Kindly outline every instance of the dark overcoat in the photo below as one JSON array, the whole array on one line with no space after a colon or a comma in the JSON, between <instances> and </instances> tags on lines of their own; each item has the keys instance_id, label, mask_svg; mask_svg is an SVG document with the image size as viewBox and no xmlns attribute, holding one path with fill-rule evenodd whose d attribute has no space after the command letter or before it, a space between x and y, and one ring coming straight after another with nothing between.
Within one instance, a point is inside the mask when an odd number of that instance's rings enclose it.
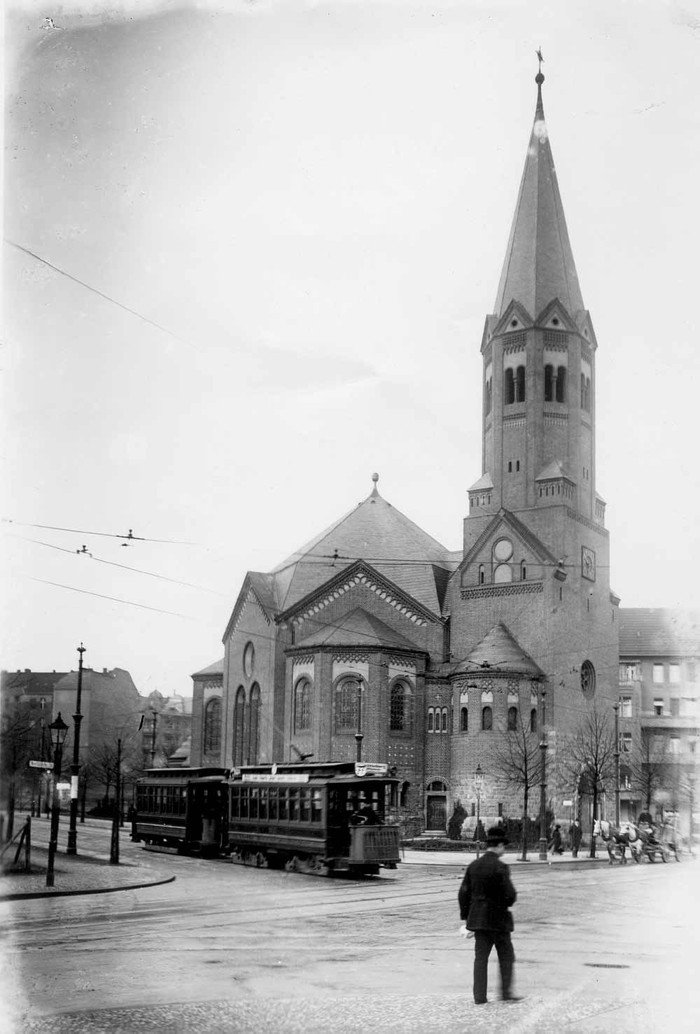
<instances>
[{"instance_id":1,"label":"dark overcoat","mask_svg":"<svg viewBox=\"0 0 700 1034\"><path fill-rule=\"evenodd\" d=\"M516 900L516 892L510 879L509 868L493 851L487 851L483 856L470 864L467 869L458 893L458 898L461 918L466 921L468 930L486 930L502 932L509 932L513 930L513 919L509 910Z\"/></svg>"}]
</instances>

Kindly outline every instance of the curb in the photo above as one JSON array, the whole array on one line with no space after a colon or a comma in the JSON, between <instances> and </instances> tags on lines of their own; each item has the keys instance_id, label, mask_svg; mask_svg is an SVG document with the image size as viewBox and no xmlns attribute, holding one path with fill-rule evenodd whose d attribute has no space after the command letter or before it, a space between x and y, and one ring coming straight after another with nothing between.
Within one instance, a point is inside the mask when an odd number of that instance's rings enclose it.
<instances>
[{"instance_id":1,"label":"curb","mask_svg":"<svg viewBox=\"0 0 700 1034\"><path fill-rule=\"evenodd\" d=\"M166 878L153 881L118 886L87 889L57 891L53 890L29 892L23 892L0 895L0 901L23 900L41 898L65 896L73 896L108 893L153 887L170 883L175 881L175 875Z\"/></svg>"}]
</instances>

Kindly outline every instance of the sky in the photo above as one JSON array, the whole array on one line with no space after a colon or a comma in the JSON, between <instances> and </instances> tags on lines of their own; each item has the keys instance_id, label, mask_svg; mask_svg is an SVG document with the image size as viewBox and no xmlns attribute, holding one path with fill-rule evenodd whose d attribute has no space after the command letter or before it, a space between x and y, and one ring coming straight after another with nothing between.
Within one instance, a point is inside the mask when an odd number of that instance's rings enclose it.
<instances>
[{"instance_id":1,"label":"sky","mask_svg":"<svg viewBox=\"0 0 700 1034\"><path fill-rule=\"evenodd\" d=\"M668 1L478 2L451 0L243 0L221 3L113 2L106 4L8 4L5 27L2 547L2 668L64 671L77 667L77 645L84 641L86 666L129 669L140 692L191 693L191 674L223 656L221 639L246 570L268 570L370 494L375 470L382 496L449 548L459 549L469 487L481 475L481 336L486 315L492 312L536 103L537 48L542 47L545 111L579 282L597 334L597 489L607 502L613 586L625 606L697 607L700 565L699 491L697 245L700 168L700 10Z\"/></svg>"}]
</instances>

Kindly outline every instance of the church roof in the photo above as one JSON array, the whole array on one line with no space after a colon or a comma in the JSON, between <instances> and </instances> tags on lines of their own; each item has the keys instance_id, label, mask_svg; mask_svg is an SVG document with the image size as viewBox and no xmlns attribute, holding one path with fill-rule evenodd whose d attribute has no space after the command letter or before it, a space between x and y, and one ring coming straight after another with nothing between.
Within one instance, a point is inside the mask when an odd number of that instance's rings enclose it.
<instances>
[{"instance_id":1,"label":"church roof","mask_svg":"<svg viewBox=\"0 0 700 1034\"><path fill-rule=\"evenodd\" d=\"M356 608L341 618L336 624L330 626L320 621L320 627L295 645L302 647L334 646L373 647L414 650L419 648L379 619L360 608ZM313 626L313 618L308 623Z\"/></svg>"},{"instance_id":2,"label":"church roof","mask_svg":"<svg viewBox=\"0 0 700 1034\"><path fill-rule=\"evenodd\" d=\"M541 86L544 78L541 74L537 76L538 88L537 106L495 306L496 315L501 316L512 300L520 302L532 317L536 318L553 299L557 298L572 316L584 307L565 220L543 108Z\"/></svg>"},{"instance_id":3,"label":"church roof","mask_svg":"<svg viewBox=\"0 0 700 1034\"><path fill-rule=\"evenodd\" d=\"M700 657L700 614L696 611L661 608L619 608L619 649L621 658L634 658L644 656L691 656Z\"/></svg>"},{"instance_id":4,"label":"church roof","mask_svg":"<svg viewBox=\"0 0 700 1034\"><path fill-rule=\"evenodd\" d=\"M487 634L457 667L454 673L465 672L472 674L479 669L540 677L544 673L518 643L504 623L500 622L491 628Z\"/></svg>"},{"instance_id":5,"label":"church roof","mask_svg":"<svg viewBox=\"0 0 700 1034\"><path fill-rule=\"evenodd\" d=\"M370 563L373 568L433 613L439 614L446 584L445 571L451 572L457 566L453 554L383 498L378 492L375 475L375 486L368 497L276 567L271 574L275 583L275 594L279 609L286 610L319 587L339 571L361 559Z\"/></svg>"},{"instance_id":6,"label":"church roof","mask_svg":"<svg viewBox=\"0 0 700 1034\"><path fill-rule=\"evenodd\" d=\"M468 492L485 490L494 488L494 484L489 472L487 471L472 485L468 488Z\"/></svg>"},{"instance_id":7,"label":"church roof","mask_svg":"<svg viewBox=\"0 0 700 1034\"><path fill-rule=\"evenodd\" d=\"M565 478L570 481L574 481L571 477L564 469L558 460L553 460L536 476L535 480L550 480L554 479Z\"/></svg>"},{"instance_id":8,"label":"church roof","mask_svg":"<svg viewBox=\"0 0 700 1034\"><path fill-rule=\"evenodd\" d=\"M221 659L198 671L193 673L192 677L215 675L223 675L224 662L224 658Z\"/></svg>"}]
</instances>

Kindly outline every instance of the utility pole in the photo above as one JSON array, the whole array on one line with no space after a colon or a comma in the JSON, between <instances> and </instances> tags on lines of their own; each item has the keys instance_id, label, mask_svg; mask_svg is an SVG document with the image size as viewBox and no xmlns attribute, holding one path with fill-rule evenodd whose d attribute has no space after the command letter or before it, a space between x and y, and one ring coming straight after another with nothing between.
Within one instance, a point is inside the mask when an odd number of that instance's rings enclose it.
<instances>
[{"instance_id":1,"label":"utility pole","mask_svg":"<svg viewBox=\"0 0 700 1034\"><path fill-rule=\"evenodd\" d=\"M540 811L539 822L540 826L539 847L539 858L542 862L547 860L546 808L546 759L547 745L545 729L545 689L541 686L539 697L540 763Z\"/></svg>"},{"instance_id":2,"label":"utility pole","mask_svg":"<svg viewBox=\"0 0 700 1034\"><path fill-rule=\"evenodd\" d=\"M110 864L119 864L119 832L121 808L121 753L122 741L120 737L117 741L115 800L115 806L112 826L110 852Z\"/></svg>"},{"instance_id":3,"label":"utility pole","mask_svg":"<svg viewBox=\"0 0 700 1034\"><path fill-rule=\"evenodd\" d=\"M615 785L615 825L619 830L620 822L620 742L619 719L619 712L620 706L619 701L613 705L614 709L614 732L615 740L614 763Z\"/></svg>"},{"instance_id":4,"label":"utility pole","mask_svg":"<svg viewBox=\"0 0 700 1034\"><path fill-rule=\"evenodd\" d=\"M362 679L359 677L357 685L357 731L355 735L356 743L356 761L361 763L362 755L362 743L363 739L362 726Z\"/></svg>"},{"instance_id":5,"label":"utility pole","mask_svg":"<svg viewBox=\"0 0 700 1034\"><path fill-rule=\"evenodd\" d=\"M74 726L73 755L71 767L71 788L68 839L66 852L69 856L77 854L77 830L76 826L78 809L78 789L80 765L79 760L80 734L82 718L81 707L81 701L83 670L83 655L86 649L81 642L77 650L79 654L76 705L76 710L73 716Z\"/></svg>"},{"instance_id":6,"label":"utility pole","mask_svg":"<svg viewBox=\"0 0 700 1034\"><path fill-rule=\"evenodd\" d=\"M152 721L151 738L150 758L151 768L155 767L156 741L157 720L158 714L155 708L151 708L153 717Z\"/></svg>"}]
</instances>

